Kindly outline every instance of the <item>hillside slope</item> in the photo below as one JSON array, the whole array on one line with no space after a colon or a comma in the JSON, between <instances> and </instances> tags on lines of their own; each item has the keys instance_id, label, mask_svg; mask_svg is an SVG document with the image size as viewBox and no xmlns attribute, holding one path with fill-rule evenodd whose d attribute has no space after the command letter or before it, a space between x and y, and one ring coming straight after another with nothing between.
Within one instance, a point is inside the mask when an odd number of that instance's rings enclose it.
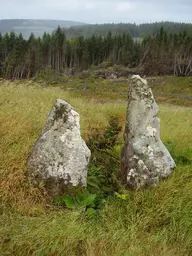
<instances>
[{"instance_id":1,"label":"hillside slope","mask_svg":"<svg viewBox=\"0 0 192 256\"><path fill-rule=\"evenodd\" d=\"M50 33L59 26L66 28L68 28L71 26L85 25L84 23L72 21L56 20L40 20L22 19L7 19L3 20L0 20L0 33L4 33L13 31L17 34L22 33L24 37L28 37L32 32L36 36L42 36L45 31Z\"/></svg>"},{"instance_id":2,"label":"hillside slope","mask_svg":"<svg viewBox=\"0 0 192 256\"><path fill-rule=\"evenodd\" d=\"M185 31L192 34L192 23L165 22L159 22L140 24L124 23L114 24L116 23L102 24L88 24L80 22L73 21L55 20L49 20L15 19L8 19L4 20L0 20L0 33L4 33L13 31L17 34L22 33L25 38L28 38L32 32L35 36L42 36L44 32L53 33L51 32L59 26L65 29L65 33L68 39L82 36L87 37L91 37L93 34L99 36L107 36L108 32L111 31L113 35L121 35L124 33L130 33L131 36L135 38L141 38L146 35L154 35L163 27L167 32L172 33L177 33Z\"/></svg>"}]
</instances>

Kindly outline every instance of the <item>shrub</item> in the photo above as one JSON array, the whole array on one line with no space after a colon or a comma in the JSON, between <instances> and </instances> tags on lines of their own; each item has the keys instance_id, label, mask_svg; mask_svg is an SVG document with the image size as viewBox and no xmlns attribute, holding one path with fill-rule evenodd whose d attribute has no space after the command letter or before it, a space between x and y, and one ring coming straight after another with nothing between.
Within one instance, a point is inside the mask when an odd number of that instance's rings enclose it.
<instances>
[{"instance_id":1,"label":"shrub","mask_svg":"<svg viewBox=\"0 0 192 256\"><path fill-rule=\"evenodd\" d=\"M99 194L99 198L101 202L107 196L114 194L113 193L118 190L119 184L117 178L117 174L120 163L120 153L117 149L117 145L116 145L120 131L121 132L122 127L118 124L120 123L118 117L110 116L109 123L102 134L100 131L95 131L94 135L92 135L87 144L90 149L92 153L91 160L89 167L88 178L88 189L91 193L95 193Z\"/></svg>"},{"instance_id":2,"label":"shrub","mask_svg":"<svg viewBox=\"0 0 192 256\"><path fill-rule=\"evenodd\" d=\"M41 70L37 72L36 77L35 75L35 80L40 81L41 81L47 85L51 85L58 84L63 82L67 82L68 80L68 76L64 74L62 74L55 70L47 67L47 68Z\"/></svg>"},{"instance_id":3,"label":"shrub","mask_svg":"<svg viewBox=\"0 0 192 256\"><path fill-rule=\"evenodd\" d=\"M79 74L79 78L82 79L89 78L90 76L90 71L88 70L84 70Z\"/></svg>"}]
</instances>

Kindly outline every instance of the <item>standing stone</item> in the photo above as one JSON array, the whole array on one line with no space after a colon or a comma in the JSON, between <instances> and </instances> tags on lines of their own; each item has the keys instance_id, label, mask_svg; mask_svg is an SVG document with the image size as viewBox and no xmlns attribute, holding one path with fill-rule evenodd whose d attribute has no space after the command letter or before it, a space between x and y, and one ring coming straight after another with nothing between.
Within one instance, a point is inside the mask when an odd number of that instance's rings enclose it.
<instances>
[{"instance_id":1,"label":"standing stone","mask_svg":"<svg viewBox=\"0 0 192 256\"><path fill-rule=\"evenodd\" d=\"M90 151L81 137L80 132L80 121L79 114L66 102L58 99L49 116L41 135L37 141L28 162L28 172L32 177L36 184L43 184L50 194L54 196L60 195L70 187L82 186L86 186L87 182L87 169L91 153Z\"/></svg>"},{"instance_id":2,"label":"standing stone","mask_svg":"<svg viewBox=\"0 0 192 256\"><path fill-rule=\"evenodd\" d=\"M136 190L143 187L152 186L156 186L161 178L167 178L175 167L175 163L170 154L160 139L160 120L157 116L159 109L155 101L151 90L146 81L137 75L133 75L129 89L128 108L127 106L126 125L124 135L125 143L122 152L122 162L121 171L123 178L123 182L128 185L129 188Z\"/></svg>"}]
</instances>

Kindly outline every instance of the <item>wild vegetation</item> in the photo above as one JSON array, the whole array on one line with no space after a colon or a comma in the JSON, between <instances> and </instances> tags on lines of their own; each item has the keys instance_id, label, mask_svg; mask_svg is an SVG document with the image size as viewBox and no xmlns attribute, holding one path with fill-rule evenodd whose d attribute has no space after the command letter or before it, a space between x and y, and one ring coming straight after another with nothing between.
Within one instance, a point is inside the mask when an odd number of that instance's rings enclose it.
<instances>
[{"instance_id":1,"label":"wild vegetation","mask_svg":"<svg viewBox=\"0 0 192 256\"><path fill-rule=\"evenodd\" d=\"M30 256L81 255L93 256L114 255L129 255L192 256L192 173L192 139L191 135L192 125L192 41L191 24L166 23L141 24L120 24L90 25L65 29L58 28L51 34L46 33L41 37L36 37L32 34L27 38L13 32L0 34L0 124L0 255ZM131 73L138 73L152 76L147 79L160 106L161 136L178 166L169 179L162 181L159 187L152 188L135 192L125 189L120 182L120 162L126 111L128 78ZM82 135L92 153L88 174L88 185L86 189L70 190L67 194L54 198L49 197L43 185L35 188L26 175L28 158L35 142L41 131L51 108L57 98L65 99L80 113Z\"/></svg>"},{"instance_id":2,"label":"wild vegetation","mask_svg":"<svg viewBox=\"0 0 192 256\"><path fill-rule=\"evenodd\" d=\"M149 79L156 98L160 104L161 136L176 162L177 168L169 179L161 182L160 186L143 191L134 192L124 189L119 182L118 177L120 165L120 157L125 119L128 80L106 80L90 77L66 82L65 78L60 77L55 76L54 85L50 86L49 82L40 82L27 80L10 82L5 80L0 83L0 163L0 255L47 255L96 255L131 255L190 256L192 252L192 202L191 198L192 192L191 172L192 160L192 139L191 135L192 121L192 102L190 96L192 92L192 77L158 77ZM70 103L80 113L82 134L92 152L91 162L89 167L88 184L87 189L74 196L72 191L69 197L49 198L43 187L34 187L26 177L26 163L33 146L41 131L51 108L57 98L63 99Z\"/></svg>"}]
</instances>

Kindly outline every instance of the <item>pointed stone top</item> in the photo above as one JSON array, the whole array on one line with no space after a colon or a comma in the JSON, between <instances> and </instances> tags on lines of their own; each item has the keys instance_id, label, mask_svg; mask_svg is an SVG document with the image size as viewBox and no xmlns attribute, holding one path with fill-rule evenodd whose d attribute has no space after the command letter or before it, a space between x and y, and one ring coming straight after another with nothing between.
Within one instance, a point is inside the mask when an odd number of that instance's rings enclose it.
<instances>
[{"instance_id":1,"label":"pointed stone top","mask_svg":"<svg viewBox=\"0 0 192 256\"><path fill-rule=\"evenodd\" d=\"M60 104L69 104L67 102L61 99L57 99L56 102Z\"/></svg>"},{"instance_id":2,"label":"pointed stone top","mask_svg":"<svg viewBox=\"0 0 192 256\"><path fill-rule=\"evenodd\" d=\"M131 77L133 81L136 80L134 81L138 81L138 80L142 82L143 84L147 85L147 80L146 80L142 78L138 75L134 75Z\"/></svg>"},{"instance_id":3,"label":"pointed stone top","mask_svg":"<svg viewBox=\"0 0 192 256\"><path fill-rule=\"evenodd\" d=\"M65 101L61 99L57 99L56 102L57 107L59 105L66 105L70 107L71 108L73 108L70 104Z\"/></svg>"}]
</instances>

